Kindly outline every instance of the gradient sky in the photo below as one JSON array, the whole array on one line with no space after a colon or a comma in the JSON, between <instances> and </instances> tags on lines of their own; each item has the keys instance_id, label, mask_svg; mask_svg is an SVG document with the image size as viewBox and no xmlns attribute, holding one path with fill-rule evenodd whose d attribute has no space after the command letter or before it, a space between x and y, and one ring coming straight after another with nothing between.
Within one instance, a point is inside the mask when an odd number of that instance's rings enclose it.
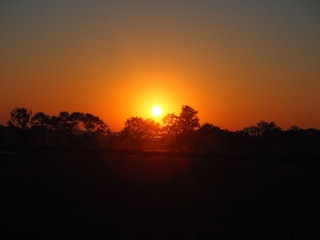
<instances>
[{"instance_id":1,"label":"gradient sky","mask_svg":"<svg viewBox=\"0 0 320 240\"><path fill-rule=\"evenodd\" d=\"M100 116L114 131L121 130L126 119L132 116L151 117L151 106L162 105L164 114L173 112L179 114L182 105L189 105L199 111L201 123L209 122L224 129L237 130L254 124L260 120L273 121L285 129L295 124L303 128L320 128L320 1L275 0L261 1L246 0L238 1L173 1L115 1L15 0L1 0L0 5L0 124L6 124L10 110L16 107L25 107L35 112L42 111L50 115L58 114L61 110L87 112Z\"/></svg>"}]
</instances>

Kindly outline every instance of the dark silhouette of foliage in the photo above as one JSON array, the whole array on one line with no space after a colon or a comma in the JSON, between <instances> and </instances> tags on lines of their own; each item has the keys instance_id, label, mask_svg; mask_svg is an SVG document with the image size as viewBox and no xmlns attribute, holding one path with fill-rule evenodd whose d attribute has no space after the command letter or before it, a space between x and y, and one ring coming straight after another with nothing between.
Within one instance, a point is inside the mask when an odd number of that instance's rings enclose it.
<instances>
[{"instance_id":1,"label":"dark silhouette of foliage","mask_svg":"<svg viewBox=\"0 0 320 240\"><path fill-rule=\"evenodd\" d=\"M224 131L222 130L221 129L221 128L210 123L206 123L202 125L198 131L201 133L206 134L213 132L220 133Z\"/></svg>"},{"instance_id":2,"label":"dark silhouette of foliage","mask_svg":"<svg viewBox=\"0 0 320 240\"><path fill-rule=\"evenodd\" d=\"M219 147L220 142L224 131L219 127L213 125L209 123L205 123L205 124L201 126L199 130L197 132L197 140L198 146L197 148L201 151L208 152L215 151L216 148Z\"/></svg>"},{"instance_id":3,"label":"dark silhouette of foliage","mask_svg":"<svg viewBox=\"0 0 320 240\"><path fill-rule=\"evenodd\" d=\"M164 126L163 127L164 132L167 137L174 137L178 134L180 133L179 122L179 117L173 113L169 113L171 114L167 114L162 120Z\"/></svg>"},{"instance_id":4,"label":"dark silhouette of foliage","mask_svg":"<svg viewBox=\"0 0 320 240\"><path fill-rule=\"evenodd\" d=\"M127 119L125 123L125 127L123 132L125 136L126 136L134 140L140 141L143 140L151 138L155 136L158 130L158 124L156 124L153 120L149 119L146 120L140 117L132 117L128 119Z\"/></svg>"},{"instance_id":5,"label":"dark silhouette of foliage","mask_svg":"<svg viewBox=\"0 0 320 240\"><path fill-rule=\"evenodd\" d=\"M83 120L84 126L87 132L88 133L90 134L91 133L96 129L98 124L100 123L100 119L97 117L91 114L88 113L83 116Z\"/></svg>"},{"instance_id":6,"label":"dark silhouette of foliage","mask_svg":"<svg viewBox=\"0 0 320 240\"><path fill-rule=\"evenodd\" d=\"M275 122L272 122L260 121L254 126L248 127L243 129L244 134L248 135L252 137L257 137L262 136L266 134L274 133L282 130L281 129L281 128L276 125Z\"/></svg>"},{"instance_id":7,"label":"dark silhouette of foliage","mask_svg":"<svg viewBox=\"0 0 320 240\"><path fill-rule=\"evenodd\" d=\"M160 137L160 130L161 132L160 124L151 119L148 119L144 120L144 123L146 127L147 133L147 138L151 139Z\"/></svg>"},{"instance_id":8,"label":"dark silhouette of foliage","mask_svg":"<svg viewBox=\"0 0 320 240\"><path fill-rule=\"evenodd\" d=\"M32 113L24 108L15 108L10 113L10 119L7 126L14 127L17 131L7 129L3 131L7 134L2 138L9 143L23 144L43 146L46 145L69 146L89 146L100 145L104 142L107 144L111 132L107 124L104 123L100 118L89 113L74 112L70 114L69 112L65 111L60 112L57 116L50 116L42 112L38 112L32 116Z\"/></svg>"},{"instance_id":9,"label":"dark silhouette of foliage","mask_svg":"<svg viewBox=\"0 0 320 240\"><path fill-rule=\"evenodd\" d=\"M8 122L9 127L10 126L17 127L23 129L27 129L30 122L31 117L32 113L31 111L24 108L17 107L10 112L10 118Z\"/></svg>"},{"instance_id":10,"label":"dark silhouette of foliage","mask_svg":"<svg viewBox=\"0 0 320 240\"><path fill-rule=\"evenodd\" d=\"M302 130L299 126L295 125L291 126L288 130L289 131L301 131Z\"/></svg>"},{"instance_id":11,"label":"dark silhouette of foliage","mask_svg":"<svg viewBox=\"0 0 320 240\"><path fill-rule=\"evenodd\" d=\"M168 151L179 151L237 156L256 158L264 158L275 159L288 156L300 159L307 158L316 159L320 154L320 131L315 129L302 129L294 125L285 132L273 122L260 121L254 126L245 128L241 131L232 132L218 127L210 123L199 124L198 112L189 106L183 106L179 115L172 113L165 116L162 120L162 125L151 119L144 119L140 117L131 117L126 120L124 129L119 133L111 133L107 124L97 116L90 113L72 112L62 111L56 116L50 116L42 112L34 114L25 108L14 108L10 113L10 118L8 122L8 127L1 127L0 140L2 146L10 145L25 146L34 146L79 147L94 147L99 148L103 146L107 148L114 147L118 149L135 148L142 150L148 150L160 149Z\"/></svg>"},{"instance_id":12,"label":"dark silhouette of foliage","mask_svg":"<svg viewBox=\"0 0 320 240\"><path fill-rule=\"evenodd\" d=\"M77 130L78 124L78 120L72 117L72 115L68 113L70 112L64 111L63 111L59 113L58 118L58 130L62 131L60 132L68 133L72 134L73 133Z\"/></svg>"},{"instance_id":13,"label":"dark silhouette of foliage","mask_svg":"<svg viewBox=\"0 0 320 240\"><path fill-rule=\"evenodd\" d=\"M51 118L49 122L49 128L55 131L59 131L60 129L59 124L60 126L60 120L58 116L51 116Z\"/></svg>"},{"instance_id":14,"label":"dark silhouette of foliage","mask_svg":"<svg viewBox=\"0 0 320 240\"><path fill-rule=\"evenodd\" d=\"M187 105L183 105L181 111L181 112L178 116L172 113L165 116L162 121L164 125L163 128L166 137L169 142L170 140L170 145L174 147L179 150L184 149L193 149L194 144L193 142L195 141L193 132L200 127L199 119L197 116L198 111L195 110L191 107Z\"/></svg>"},{"instance_id":15,"label":"dark silhouette of foliage","mask_svg":"<svg viewBox=\"0 0 320 240\"><path fill-rule=\"evenodd\" d=\"M87 113L83 115L81 119L83 121L85 129L88 134L99 133L103 133L101 134L107 133L111 132L110 131L108 127L100 118L89 113Z\"/></svg>"},{"instance_id":16,"label":"dark silhouette of foliage","mask_svg":"<svg viewBox=\"0 0 320 240\"><path fill-rule=\"evenodd\" d=\"M123 132L125 136L131 138L131 139L140 140L146 137L146 127L144 123L144 119L140 117L132 117L128 119L127 119L125 123L125 127Z\"/></svg>"},{"instance_id":17,"label":"dark silhouette of foliage","mask_svg":"<svg viewBox=\"0 0 320 240\"><path fill-rule=\"evenodd\" d=\"M199 118L197 117L198 111L195 110L191 107L187 105L184 105L179 116L179 124L180 132L184 133L191 132L199 128L200 127Z\"/></svg>"},{"instance_id":18,"label":"dark silhouette of foliage","mask_svg":"<svg viewBox=\"0 0 320 240\"><path fill-rule=\"evenodd\" d=\"M169 114L168 114L162 119L164 127L163 128L164 131L167 136L173 138L177 136L179 134L192 132L200 127L199 119L197 116L198 111L195 110L189 106L186 105L182 107L181 112L178 116L173 113Z\"/></svg>"},{"instance_id":19,"label":"dark silhouette of foliage","mask_svg":"<svg viewBox=\"0 0 320 240\"><path fill-rule=\"evenodd\" d=\"M49 128L50 124L51 117L48 115L42 112L39 112L35 114L31 119L31 123L33 127L36 127Z\"/></svg>"},{"instance_id":20,"label":"dark silhouette of foliage","mask_svg":"<svg viewBox=\"0 0 320 240\"><path fill-rule=\"evenodd\" d=\"M274 121L270 122L263 121L259 121L257 124L258 130L260 135L262 135L274 132L281 131L281 128L276 125Z\"/></svg>"}]
</instances>

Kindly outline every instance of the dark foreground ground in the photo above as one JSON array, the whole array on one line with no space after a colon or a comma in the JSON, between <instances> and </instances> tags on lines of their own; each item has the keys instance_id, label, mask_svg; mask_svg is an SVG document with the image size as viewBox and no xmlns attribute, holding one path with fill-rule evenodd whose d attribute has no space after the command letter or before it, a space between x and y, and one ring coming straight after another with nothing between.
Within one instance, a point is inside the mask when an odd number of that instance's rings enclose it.
<instances>
[{"instance_id":1,"label":"dark foreground ground","mask_svg":"<svg viewBox=\"0 0 320 240\"><path fill-rule=\"evenodd\" d=\"M0 204L1 234L9 233L9 238L54 239L227 239L320 239L320 219L319 164L284 161L231 160L220 157L206 157L159 153L118 153L98 152L77 153L73 152L29 153L1 153L0 154Z\"/></svg>"}]
</instances>

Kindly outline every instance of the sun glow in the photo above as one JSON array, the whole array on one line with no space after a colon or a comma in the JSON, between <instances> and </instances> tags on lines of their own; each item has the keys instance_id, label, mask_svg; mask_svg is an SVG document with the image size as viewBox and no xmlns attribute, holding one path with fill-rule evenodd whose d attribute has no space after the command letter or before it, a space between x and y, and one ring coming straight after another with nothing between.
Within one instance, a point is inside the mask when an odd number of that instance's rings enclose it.
<instances>
[{"instance_id":1,"label":"sun glow","mask_svg":"<svg viewBox=\"0 0 320 240\"><path fill-rule=\"evenodd\" d=\"M158 117L162 114L162 108L159 106L154 106L151 111L153 116Z\"/></svg>"}]
</instances>

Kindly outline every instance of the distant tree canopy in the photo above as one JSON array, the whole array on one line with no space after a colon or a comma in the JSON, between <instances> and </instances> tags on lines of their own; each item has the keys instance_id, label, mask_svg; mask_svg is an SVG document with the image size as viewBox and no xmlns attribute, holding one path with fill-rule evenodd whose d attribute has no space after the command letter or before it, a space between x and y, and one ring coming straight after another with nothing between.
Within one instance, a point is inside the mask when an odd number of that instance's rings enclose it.
<instances>
[{"instance_id":1,"label":"distant tree canopy","mask_svg":"<svg viewBox=\"0 0 320 240\"><path fill-rule=\"evenodd\" d=\"M49 128L50 124L51 118L50 116L42 112L40 112L36 113L33 117L32 116L31 123L34 127L38 127Z\"/></svg>"},{"instance_id":2,"label":"distant tree canopy","mask_svg":"<svg viewBox=\"0 0 320 240\"><path fill-rule=\"evenodd\" d=\"M151 119L144 119L140 117L132 117L126 120L124 128L122 132L124 137L129 138L133 140L140 141L157 137L163 136L167 136L173 138L180 134L192 132L199 128L200 128L199 118L197 116L198 111L195 110L189 106L186 105L182 107L181 112L178 116L173 113L167 114L162 120L162 126L158 123Z\"/></svg>"},{"instance_id":3,"label":"distant tree canopy","mask_svg":"<svg viewBox=\"0 0 320 240\"><path fill-rule=\"evenodd\" d=\"M30 122L31 117L32 113L31 111L24 108L18 107L14 109L8 114L10 114L10 118L8 122L9 127L10 126L17 127L23 129L27 129Z\"/></svg>"},{"instance_id":4,"label":"distant tree canopy","mask_svg":"<svg viewBox=\"0 0 320 240\"><path fill-rule=\"evenodd\" d=\"M92 114L88 113L84 113L76 112L70 113L66 111L62 111L56 116L50 116L42 112L38 112L33 115L31 111L24 108L14 108L10 113L10 118L8 122L8 126L15 127L23 129L32 128L30 129L38 128L47 129L69 134L79 133L96 134L109 134L110 130L107 124L106 124L98 117Z\"/></svg>"},{"instance_id":5,"label":"distant tree canopy","mask_svg":"<svg viewBox=\"0 0 320 240\"><path fill-rule=\"evenodd\" d=\"M13 144L23 145L32 144L55 146L101 146L102 142L108 148L115 143L120 147L141 149L164 146L171 150L200 152L235 155L247 154L254 156L267 156L271 154L306 156L320 156L320 131L315 129L302 129L294 125L285 132L275 122L259 121L256 125L245 128L241 131L232 132L213 125L211 123L199 124L198 111L185 104L178 115L171 113L164 116L161 123L157 122L152 119L144 119L140 117L131 117L126 120L123 130L116 134L112 134L107 124L97 116L87 113L62 111L57 115L51 116L43 112L32 114L31 110L19 107L12 109L9 114L8 127L0 127L0 145Z\"/></svg>"},{"instance_id":6,"label":"distant tree canopy","mask_svg":"<svg viewBox=\"0 0 320 240\"><path fill-rule=\"evenodd\" d=\"M186 105L182 107L182 110L179 116L179 121L178 121L180 129L181 132L184 133L191 132L199 128L200 128L199 118L197 117L198 111L195 110L189 106Z\"/></svg>"},{"instance_id":7,"label":"distant tree canopy","mask_svg":"<svg viewBox=\"0 0 320 240\"><path fill-rule=\"evenodd\" d=\"M79 120L83 122L85 128L87 133L89 134L98 133L110 133L110 129L109 128L100 118L89 113L85 113L87 114L79 114Z\"/></svg>"},{"instance_id":8,"label":"distant tree canopy","mask_svg":"<svg viewBox=\"0 0 320 240\"><path fill-rule=\"evenodd\" d=\"M178 116L173 113L169 113L171 114L167 114L162 120L164 127L163 125L163 129L166 134L166 135L174 137L175 136L180 133L179 120L179 116Z\"/></svg>"},{"instance_id":9,"label":"distant tree canopy","mask_svg":"<svg viewBox=\"0 0 320 240\"><path fill-rule=\"evenodd\" d=\"M245 128L244 128L243 132L247 135L253 137L257 137L262 136L266 134L274 133L282 130L281 129L281 128L276 125L275 122L272 122L260 121L255 125L257 126L253 126Z\"/></svg>"},{"instance_id":10,"label":"distant tree canopy","mask_svg":"<svg viewBox=\"0 0 320 240\"><path fill-rule=\"evenodd\" d=\"M154 120L150 119L146 119L146 120L140 117L132 117L128 119L127 119L125 123L125 127L122 132L123 132L123 136L128 138L132 140L139 141L139 142L148 139L156 137L159 133L160 129L160 124L156 123Z\"/></svg>"},{"instance_id":11,"label":"distant tree canopy","mask_svg":"<svg viewBox=\"0 0 320 240\"><path fill-rule=\"evenodd\" d=\"M181 112L178 116L172 113L171 114L167 114L163 119L164 130L168 136L175 136L179 134L185 133L192 132L197 129L200 128L199 118L197 117L198 111L195 110L191 107L187 105L183 105L185 106L182 106Z\"/></svg>"}]
</instances>

